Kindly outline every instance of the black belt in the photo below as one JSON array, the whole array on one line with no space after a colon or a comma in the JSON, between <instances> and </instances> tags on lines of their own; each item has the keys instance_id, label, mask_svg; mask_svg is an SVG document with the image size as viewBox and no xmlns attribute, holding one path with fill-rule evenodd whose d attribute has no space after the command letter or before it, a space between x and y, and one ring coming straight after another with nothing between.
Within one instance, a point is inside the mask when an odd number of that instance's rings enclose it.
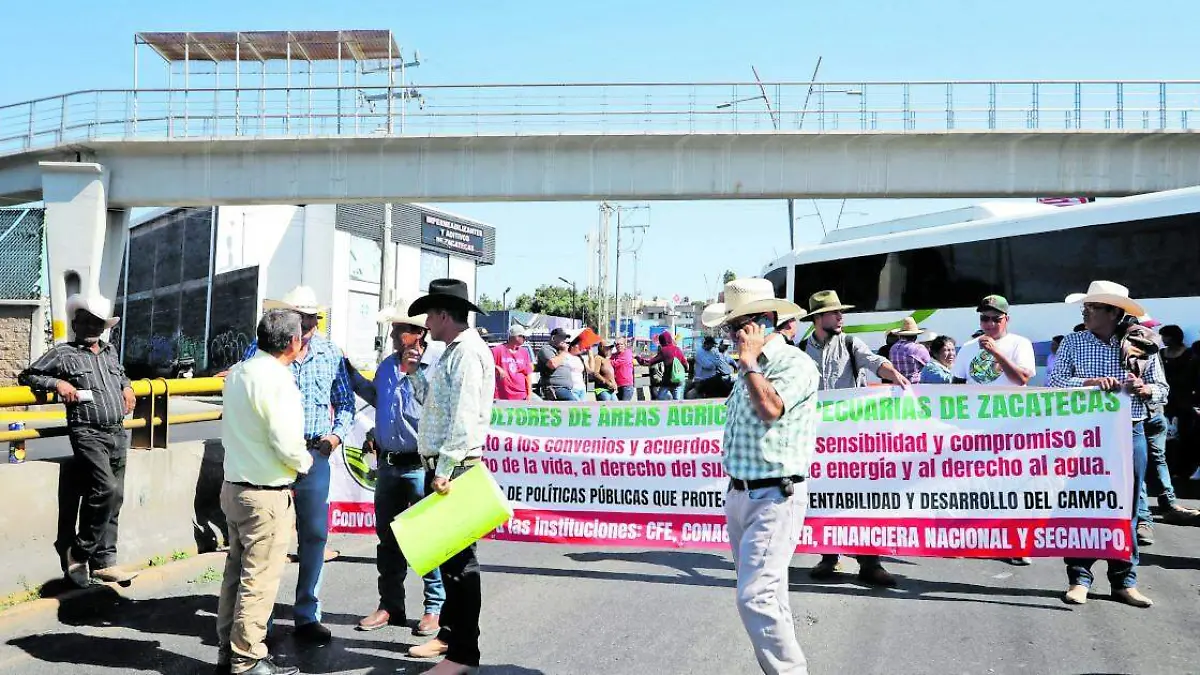
<instances>
[{"instance_id":1,"label":"black belt","mask_svg":"<svg viewBox=\"0 0 1200 675\"><path fill-rule=\"evenodd\" d=\"M738 491L745 491L771 487L778 487L786 489L792 485L797 483L801 483L805 481L805 476L794 475L792 476L757 479L746 481L734 478L730 478L730 489Z\"/></svg>"},{"instance_id":2,"label":"black belt","mask_svg":"<svg viewBox=\"0 0 1200 675\"><path fill-rule=\"evenodd\" d=\"M416 450L410 451L383 451L379 454L381 463L394 467L413 467L422 466L421 457Z\"/></svg>"},{"instance_id":3,"label":"black belt","mask_svg":"<svg viewBox=\"0 0 1200 675\"><path fill-rule=\"evenodd\" d=\"M229 484L250 489L264 490L279 491L292 489L293 486L290 484L278 486L261 486L246 482L232 481L225 481Z\"/></svg>"}]
</instances>

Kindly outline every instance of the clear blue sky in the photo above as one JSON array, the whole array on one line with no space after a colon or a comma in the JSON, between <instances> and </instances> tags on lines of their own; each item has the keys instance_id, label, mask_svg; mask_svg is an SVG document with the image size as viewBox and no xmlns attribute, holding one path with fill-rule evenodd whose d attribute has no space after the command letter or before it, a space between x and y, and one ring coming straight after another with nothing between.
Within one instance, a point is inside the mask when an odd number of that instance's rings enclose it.
<instances>
[{"instance_id":1,"label":"clear blue sky","mask_svg":"<svg viewBox=\"0 0 1200 675\"><path fill-rule=\"evenodd\" d=\"M1056 79L1184 79L1200 77L1194 56L1195 26L1200 24L1200 3L1184 0L1160 0L1140 8L1128 2L929 0L857 2L779 2L741 3L672 0L592 3L534 1L412 2L364 0L348 3L301 0L89 3L75 0L6 3L4 40L0 40L0 104L82 89L127 87L132 83L132 34L149 30L236 30L381 28L394 30L405 49L419 48L425 63L413 76L417 84L586 81L745 81L752 63L766 80L806 81L818 55L824 57L821 80ZM653 204L638 277L643 294L703 296L724 269L755 275L766 261L787 249L785 206L776 200L729 202L661 202ZM586 267L584 235L597 221L596 203L450 204L447 208L498 226L498 264L480 272L481 291L497 296L508 285L518 293L561 276L583 280ZM844 217L844 226L946 208L963 202L852 200L846 210L869 214ZM798 241L812 242L821 235L815 217L798 221ZM829 224L835 219L839 202L827 201L820 206ZM797 215L812 213L812 202L798 202Z\"/></svg>"}]
</instances>

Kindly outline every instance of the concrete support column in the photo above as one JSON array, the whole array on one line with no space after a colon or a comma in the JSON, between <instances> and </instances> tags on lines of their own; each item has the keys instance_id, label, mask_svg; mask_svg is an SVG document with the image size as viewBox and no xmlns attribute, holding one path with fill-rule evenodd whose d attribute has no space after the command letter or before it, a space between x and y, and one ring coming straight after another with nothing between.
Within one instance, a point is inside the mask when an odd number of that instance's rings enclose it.
<instances>
[{"instance_id":1,"label":"concrete support column","mask_svg":"<svg viewBox=\"0 0 1200 675\"><path fill-rule=\"evenodd\" d=\"M65 311L66 297L77 292L99 293L111 300L115 300L128 236L128 212L120 210L110 212L107 208L109 174L102 165L94 163L62 162L39 162L42 175L51 319L53 338L56 343L67 340L70 320Z\"/></svg>"}]
</instances>

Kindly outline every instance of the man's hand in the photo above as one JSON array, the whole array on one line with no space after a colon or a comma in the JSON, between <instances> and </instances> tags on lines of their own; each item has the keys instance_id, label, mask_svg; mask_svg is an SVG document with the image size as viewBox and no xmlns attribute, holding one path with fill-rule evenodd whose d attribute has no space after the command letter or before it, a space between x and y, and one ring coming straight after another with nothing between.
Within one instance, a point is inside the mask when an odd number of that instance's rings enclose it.
<instances>
[{"instance_id":1,"label":"man's hand","mask_svg":"<svg viewBox=\"0 0 1200 675\"><path fill-rule=\"evenodd\" d=\"M496 369L500 376L503 381L508 382L512 382L512 375L508 372L507 368L501 366Z\"/></svg>"},{"instance_id":2,"label":"man's hand","mask_svg":"<svg viewBox=\"0 0 1200 675\"><path fill-rule=\"evenodd\" d=\"M994 339L989 336L985 335L980 337L978 342L980 349L994 355L998 354L998 348Z\"/></svg>"},{"instance_id":3,"label":"man's hand","mask_svg":"<svg viewBox=\"0 0 1200 675\"><path fill-rule=\"evenodd\" d=\"M64 380L58 380L56 387L56 392L60 401L67 403L76 403L79 401L78 390L70 383Z\"/></svg>"},{"instance_id":4,"label":"man's hand","mask_svg":"<svg viewBox=\"0 0 1200 675\"><path fill-rule=\"evenodd\" d=\"M124 413L127 415L133 412L136 402L136 398L133 390L131 387L127 387L123 390L124 404Z\"/></svg>"},{"instance_id":5,"label":"man's hand","mask_svg":"<svg viewBox=\"0 0 1200 675\"><path fill-rule=\"evenodd\" d=\"M752 369L758 365L758 358L762 353L767 337L763 328L755 322L750 322L741 328L736 335L739 347L739 359L740 367L744 369Z\"/></svg>"},{"instance_id":6,"label":"man's hand","mask_svg":"<svg viewBox=\"0 0 1200 675\"><path fill-rule=\"evenodd\" d=\"M1122 385L1118 379L1113 377L1102 377L1098 378L1089 378L1084 380L1084 386L1093 386L1098 387L1107 392L1114 392L1120 390Z\"/></svg>"},{"instance_id":7,"label":"man's hand","mask_svg":"<svg viewBox=\"0 0 1200 675\"><path fill-rule=\"evenodd\" d=\"M362 451L365 453L372 454L377 452L377 445L375 439L371 438L367 438L363 444Z\"/></svg>"},{"instance_id":8,"label":"man's hand","mask_svg":"<svg viewBox=\"0 0 1200 675\"><path fill-rule=\"evenodd\" d=\"M440 495L448 495L451 490L451 481L448 479L440 477L433 477L432 486L436 493Z\"/></svg>"},{"instance_id":9,"label":"man's hand","mask_svg":"<svg viewBox=\"0 0 1200 675\"><path fill-rule=\"evenodd\" d=\"M329 434L321 438L318 447L318 451L323 455L327 457L331 455L333 451L337 449L341 444L341 440L337 435Z\"/></svg>"},{"instance_id":10,"label":"man's hand","mask_svg":"<svg viewBox=\"0 0 1200 675\"><path fill-rule=\"evenodd\" d=\"M1151 398L1153 395L1153 389L1140 378L1131 373L1127 375L1124 385L1126 391L1141 398Z\"/></svg>"},{"instance_id":11,"label":"man's hand","mask_svg":"<svg viewBox=\"0 0 1200 675\"><path fill-rule=\"evenodd\" d=\"M415 374L420 366L421 360L423 353L422 349L418 346L414 346L404 350L401 356L401 364L403 372L409 375Z\"/></svg>"},{"instance_id":12,"label":"man's hand","mask_svg":"<svg viewBox=\"0 0 1200 675\"><path fill-rule=\"evenodd\" d=\"M902 374L897 371L894 375L893 379L895 383L905 389L910 388L912 385L911 381Z\"/></svg>"}]
</instances>

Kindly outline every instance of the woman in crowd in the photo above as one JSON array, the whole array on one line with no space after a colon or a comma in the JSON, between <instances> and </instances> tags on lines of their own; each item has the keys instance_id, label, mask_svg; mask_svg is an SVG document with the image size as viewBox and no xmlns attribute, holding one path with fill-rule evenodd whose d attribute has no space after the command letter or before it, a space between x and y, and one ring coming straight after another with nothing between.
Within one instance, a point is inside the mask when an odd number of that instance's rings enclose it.
<instances>
[{"instance_id":1,"label":"woman in crowd","mask_svg":"<svg viewBox=\"0 0 1200 675\"><path fill-rule=\"evenodd\" d=\"M932 340L928 346L931 359L920 372L919 379L920 384L952 384L951 368L956 356L956 344L950 336L941 335Z\"/></svg>"},{"instance_id":2,"label":"woman in crowd","mask_svg":"<svg viewBox=\"0 0 1200 675\"><path fill-rule=\"evenodd\" d=\"M683 352L674 342L673 334L664 331L658 337L660 347L657 354L652 357L638 357L638 362L645 366L652 366L661 363L663 367L662 382L657 399L662 400L683 400L687 379L687 359ZM681 380L679 374L683 375Z\"/></svg>"}]
</instances>

